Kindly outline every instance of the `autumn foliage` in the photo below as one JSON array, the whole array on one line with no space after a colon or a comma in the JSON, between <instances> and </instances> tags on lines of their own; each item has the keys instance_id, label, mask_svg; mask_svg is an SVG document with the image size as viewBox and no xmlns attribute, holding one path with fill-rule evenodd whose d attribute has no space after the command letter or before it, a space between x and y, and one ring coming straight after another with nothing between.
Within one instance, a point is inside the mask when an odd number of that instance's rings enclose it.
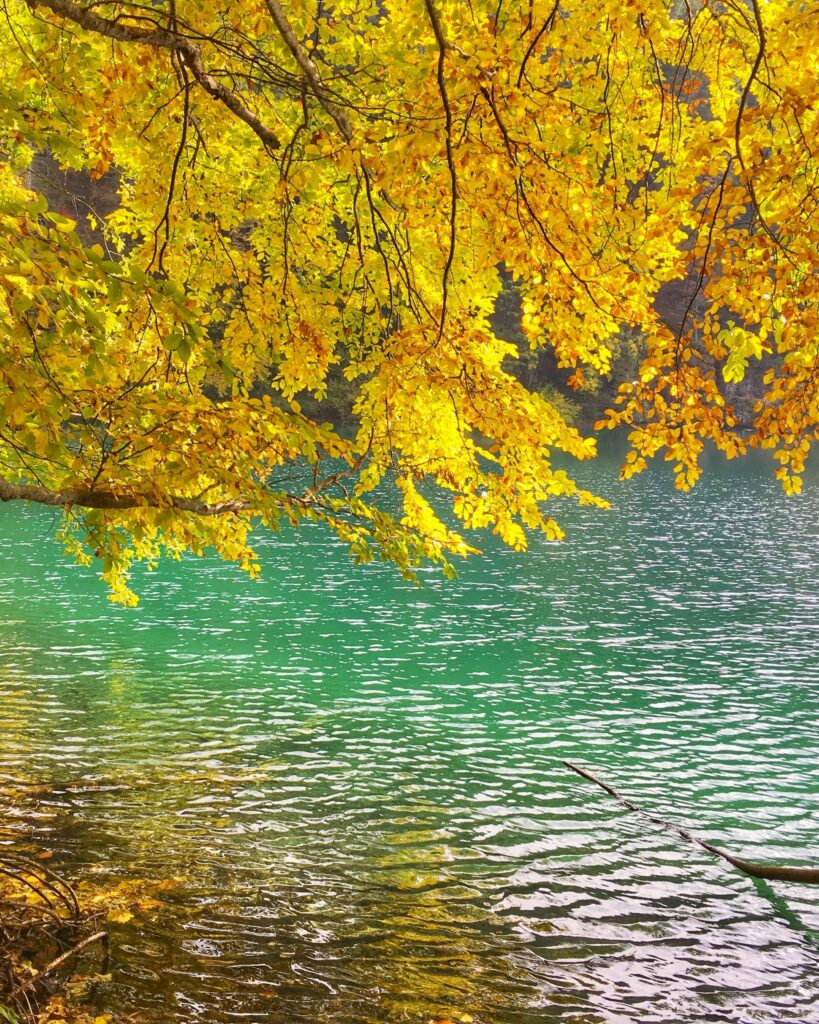
<instances>
[{"instance_id":1,"label":"autumn foliage","mask_svg":"<svg viewBox=\"0 0 819 1024\"><path fill-rule=\"evenodd\" d=\"M788 0L667 3L663 0L292 0L177 0L143 3L4 0L0 54L0 296L0 499L32 499L65 508L65 537L81 557L100 556L115 599L132 600L126 578L130 562L209 547L257 572L248 537L252 522L323 520L362 560L383 556L409 572L423 559L444 562L471 549L460 528L490 527L512 546L524 547L526 528L560 536L547 504L554 497L596 501L552 462L555 451L586 459L596 451L543 397L530 393L505 368L516 350L495 336L489 321L506 274L523 295L523 330L531 347L550 346L580 386L588 370L605 374L622 331L642 332L648 357L605 423L628 425L633 449L624 472L632 474L659 452L672 462L679 486L693 485L706 442L734 456L753 444L774 449L786 490L795 491L817 428L819 12L814 4ZM63 208L38 195L37 160L47 156L63 168L117 178L117 205L107 216L68 195ZM323 397L330 372L343 372L356 389L354 437L306 415L303 396ZM762 360L765 385L750 433L740 430L724 388ZM657 294L676 281L685 296L679 322L667 324L657 311Z\"/></svg>"}]
</instances>

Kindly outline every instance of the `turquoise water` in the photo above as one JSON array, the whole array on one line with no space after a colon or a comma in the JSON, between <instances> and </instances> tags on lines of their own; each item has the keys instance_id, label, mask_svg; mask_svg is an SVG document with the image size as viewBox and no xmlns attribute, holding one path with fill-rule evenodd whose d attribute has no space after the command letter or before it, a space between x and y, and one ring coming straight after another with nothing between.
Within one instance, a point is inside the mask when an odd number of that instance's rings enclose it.
<instances>
[{"instance_id":1,"label":"turquoise water","mask_svg":"<svg viewBox=\"0 0 819 1024\"><path fill-rule=\"evenodd\" d=\"M677 495L662 468L626 485L616 484L611 458L588 469L589 480L615 501L616 512L565 509L566 544L536 540L526 555L493 544L451 584L427 573L419 590L382 565L353 569L343 550L317 528L258 539L265 577L250 584L234 569L209 558L167 565L136 582L143 601L135 611L113 608L87 570L69 564L52 538L52 513L10 505L0 508L0 716L0 782L21 787L16 807L6 807L4 834L55 850L54 864L78 878L180 878L165 911L115 928L114 980L100 991L100 1007L142 1012L161 1022L369 1024L471 1015L478 1024L590 1024L819 1023L819 889L756 882L636 815L561 767L564 757L592 769L633 800L746 858L815 865L819 859L819 486L792 500L781 496L766 467L714 465L693 495Z\"/></svg>"}]
</instances>

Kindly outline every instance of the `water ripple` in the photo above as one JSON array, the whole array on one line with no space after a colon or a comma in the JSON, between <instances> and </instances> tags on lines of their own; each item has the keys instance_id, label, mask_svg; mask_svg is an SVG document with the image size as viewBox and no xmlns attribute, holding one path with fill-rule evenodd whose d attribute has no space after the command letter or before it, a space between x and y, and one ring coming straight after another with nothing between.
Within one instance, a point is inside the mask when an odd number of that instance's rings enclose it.
<instances>
[{"instance_id":1,"label":"water ripple","mask_svg":"<svg viewBox=\"0 0 819 1024\"><path fill-rule=\"evenodd\" d=\"M0 654L0 792L18 794L3 810L4 834L52 847L60 866L82 876L184 878L164 914L117 928L118 964L107 1002L181 1024L416 1021L468 1013L484 1024L650 1024L819 1024L818 904L808 887L754 882L624 809L561 767L564 757L595 768L633 800L749 858L804 863L819 849L817 638L819 627L819 498L815 489L786 501L763 474L716 467L702 489L684 498L658 472L616 491L617 515L566 510L570 537L563 546L536 542L527 556L493 547L449 585L428 574L420 591L378 566L353 571L342 549L316 530L259 539L265 579L251 585L214 559L183 561L137 581L144 601L135 612L109 607L96 585L45 542L50 516L4 506Z\"/></svg>"}]
</instances>

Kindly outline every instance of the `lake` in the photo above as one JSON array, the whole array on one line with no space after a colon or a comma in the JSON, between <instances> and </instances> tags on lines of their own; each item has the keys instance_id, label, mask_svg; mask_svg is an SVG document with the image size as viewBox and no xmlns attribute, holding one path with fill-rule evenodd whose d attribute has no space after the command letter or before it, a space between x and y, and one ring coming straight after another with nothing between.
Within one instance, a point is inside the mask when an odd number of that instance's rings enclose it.
<instances>
[{"instance_id":1,"label":"lake","mask_svg":"<svg viewBox=\"0 0 819 1024\"><path fill-rule=\"evenodd\" d=\"M2 506L0 565L0 781L24 794L2 808L3 836L55 850L51 864L75 878L178 879L163 912L113 927L117 963L100 1005L180 1024L384 1024L470 1016L478 1024L819 1023L819 888L755 881L626 808L561 766L564 757L590 769L643 807L749 859L816 865L819 860L819 489L814 480L798 498L783 497L768 465L715 462L693 495L675 493L665 465L623 486L610 454L584 470L584 479L614 501L617 510L556 509L568 538L562 545L535 539L525 555L485 538L485 556L465 563L454 583L426 571L418 589L385 565L354 568L340 546L318 527L257 538L265 573L258 583L214 559L189 559L137 577L138 609L113 608L91 571L69 563L52 537L55 515L44 509Z\"/></svg>"}]
</instances>

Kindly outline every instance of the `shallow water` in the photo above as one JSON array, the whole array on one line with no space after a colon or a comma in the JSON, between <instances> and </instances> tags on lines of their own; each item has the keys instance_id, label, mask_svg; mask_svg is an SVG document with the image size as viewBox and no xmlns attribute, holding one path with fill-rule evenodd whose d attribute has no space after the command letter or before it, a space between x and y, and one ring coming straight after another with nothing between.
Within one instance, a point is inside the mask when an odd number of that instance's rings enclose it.
<instances>
[{"instance_id":1,"label":"shallow water","mask_svg":"<svg viewBox=\"0 0 819 1024\"><path fill-rule=\"evenodd\" d=\"M114 609L87 570L69 564L51 538L52 513L12 506L0 507L0 715L0 777L45 787L7 812L5 833L55 849L53 863L79 877L180 877L167 913L116 927L117 965L104 1005L154 1012L160 1022L368 1024L470 1014L481 1024L556 1021L567 1024L819 1023L819 892L816 887L756 882L631 812L562 767L563 757L589 767L638 803L749 859L815 864L819 850L819 485L794 500L781 496L767 469L715 465L694 495L677 495L662 468L623 487L613 480L614 462L604 458L586 475L617 504L616 513L566 509L567 543L536 541L525 555L492 544L450 584L429 573L418 590L382 565L356 569L320 529L259 538L265 577L255 584L215 560L188 560L138 579L139 609Z\"/></svg>"}]
</instances>

